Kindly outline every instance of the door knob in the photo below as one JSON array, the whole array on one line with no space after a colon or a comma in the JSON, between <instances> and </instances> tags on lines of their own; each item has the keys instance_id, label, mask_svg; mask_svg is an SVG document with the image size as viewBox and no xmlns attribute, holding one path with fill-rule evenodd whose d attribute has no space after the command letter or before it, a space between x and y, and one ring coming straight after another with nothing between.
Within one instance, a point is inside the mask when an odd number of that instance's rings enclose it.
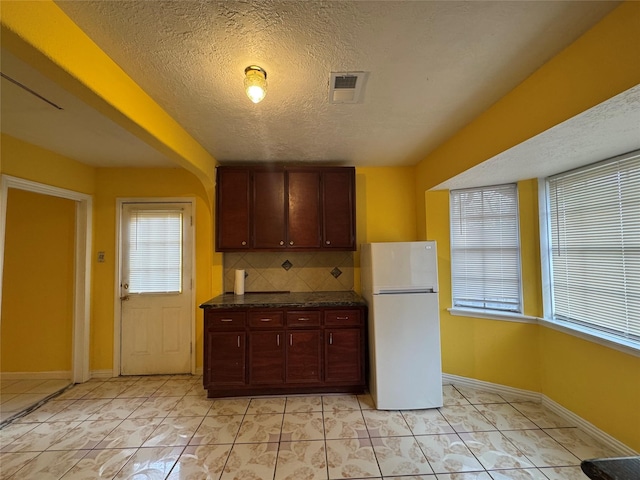
<instances>
[{"instance_id":1,"label":"door knob","mask_svg":"<svg viewBox=\"0 0 640 480\"><path fill-rule=\"evenodd\" d=\"M130 295L123 295L125 296L121 296L120 299L122 301L128 301L130 297L128 296Z\"/></svg>"}]
</instances>

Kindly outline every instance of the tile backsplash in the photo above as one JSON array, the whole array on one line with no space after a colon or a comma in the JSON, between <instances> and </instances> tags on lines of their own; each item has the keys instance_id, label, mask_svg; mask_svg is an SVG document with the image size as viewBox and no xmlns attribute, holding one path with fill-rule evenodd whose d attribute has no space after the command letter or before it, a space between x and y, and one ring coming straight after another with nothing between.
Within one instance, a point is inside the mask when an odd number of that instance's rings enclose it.
<instances>
[{"instance_id":1,"label":"tile backsplash","mask_svg":"<svg viewBox=\"0 0 640 480\"><path fill-rule=\"evenodd\" d=\"M245 284L245 292L258 292L281 291L302 292L325 291L346 291L353 290L354 276L354 252L252 252L248 253L224 253L224 292L232 292L234 287L235 269L244 269L246 273Z\"/></svg>"}]
</instances>

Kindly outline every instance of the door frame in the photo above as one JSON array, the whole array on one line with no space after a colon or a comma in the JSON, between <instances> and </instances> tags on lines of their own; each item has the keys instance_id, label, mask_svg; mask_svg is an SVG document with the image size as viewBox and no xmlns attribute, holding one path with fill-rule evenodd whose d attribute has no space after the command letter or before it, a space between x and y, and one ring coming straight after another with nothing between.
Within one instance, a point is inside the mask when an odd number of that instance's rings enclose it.
<instances>
[{"instance_id":1,"label":"door frame","mask_svg":"<svg viewBox=\"0 0 640 480\"><path fill-rule=\"evenodd\" d=\"M75 202L74 291L73 315L72 324L72 374L71 382L76 383L83 383L90 379L89 363L90 353L91 273L93 203L93 196L78 192L2 174L0 181L0 244L0 314L2 306L2 286L5 246L7 202L9 188L18 189L46 195L68 199Z\"/></svg>"},{"instance_id":2,"label":"door frame","mask_svg":"<svg viewBox=\"0 0 640 480\"><path fill-rule=\"evenodd\" d=\"M191 343L190 362L191 375L196 373L196 318L194 305L196 301L196 215L196 197L118 197L116 201L116 238L115 251L116 259L114 282L114 337L113 364L112 377L118 377L121 372L121 350L122 346L121 329L122 314L120 301L122 265L121 251L122 231L121 225L122 219L122 208L124 203L147 203L151 204L162 203L190 203L193 222L193 230L191 238L192 275L191 296L190 302L191 306L189 313L190 317L190 339Z\"/></svg>"}]
</instances>

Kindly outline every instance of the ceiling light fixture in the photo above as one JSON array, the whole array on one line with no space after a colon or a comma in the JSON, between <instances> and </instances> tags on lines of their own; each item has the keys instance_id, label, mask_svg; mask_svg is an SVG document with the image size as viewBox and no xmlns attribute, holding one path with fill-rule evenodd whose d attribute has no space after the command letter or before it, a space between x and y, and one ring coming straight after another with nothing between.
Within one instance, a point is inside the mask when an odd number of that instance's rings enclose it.
<instances>
[{"instance_id":1,"label":"ceiling light fixture","mask_svg":"<svg viewBox=\"0 0 640 480\"><path fill-rule=\"evenodd\" d=\"M258 66L250 65L245 70L245 78L244 83L246 94L253 103L258 103L263 100L266 94L267 82L266 80L267 74L265 70Z\"/></svg>"}]
</instances>

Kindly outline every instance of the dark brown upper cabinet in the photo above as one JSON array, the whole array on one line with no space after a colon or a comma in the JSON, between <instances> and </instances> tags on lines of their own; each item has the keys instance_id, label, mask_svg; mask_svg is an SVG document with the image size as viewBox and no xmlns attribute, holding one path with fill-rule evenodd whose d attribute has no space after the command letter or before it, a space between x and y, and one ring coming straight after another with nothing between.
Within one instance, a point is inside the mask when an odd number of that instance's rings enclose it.
<instances>
[{"instance_id":1,"label":"dark brown upper cabinet","mask_svg":"<svg viewBox=\"0 0 640 480\"><path fill-rule=\"evenodd\" d=\"M216 251L270 251L289 250L312 251L332 249L337 250L355 250L355 171L353 167L218 167L216 197Z\"/></svg>"},{"instance_id":2,"label":"dark brown upper cabinet","mask_svg":"<svg viewBox=\"0 0 640 480\"><path fill-rule=\"evenodd\" d=\"M248 250L251 246L250 217L250 171L244 168L217 168L216 199L216 251L233 251Z\"/></svg>"}]
</instances>

